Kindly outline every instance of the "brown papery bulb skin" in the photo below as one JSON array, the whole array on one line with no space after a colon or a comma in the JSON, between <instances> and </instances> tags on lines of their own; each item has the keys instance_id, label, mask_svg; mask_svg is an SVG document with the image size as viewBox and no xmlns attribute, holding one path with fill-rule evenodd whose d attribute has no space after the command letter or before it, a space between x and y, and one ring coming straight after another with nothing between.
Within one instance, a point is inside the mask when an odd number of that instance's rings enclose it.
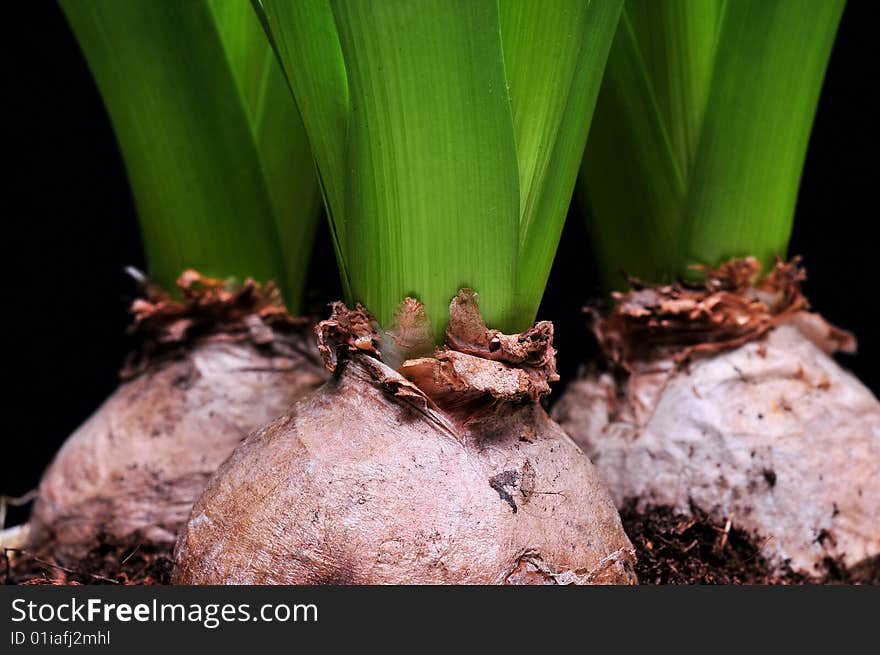
<instances>
[{"instance_id":1,"label":"brown papery bulb skin","mask_svg":"<svg viewBox=\"0 0 880 655\"><path fill-rule=\"evenodd\" d=\"M250 431L283 413L295 399L319 386L327 378L315 349L305 338L307 327L278 329L258 320L261 312L248 309L243 315L252 328L261 328L256 338L228 323L194 341L185 341L131 372L104 404L68 438L43 476L30 524L29 548L49 552L58 562L75 562L105 538L115 542L131 537L170 549L196 498L214 471ZM177 308L186 317L174 319L190 321L193 315Z\"/></svg>"},{"instance_id":2,"label":"brown papery bulb skin","mask_svg":"<svg viewBox=\"0 0 880 655\"><path fill-rule=\"evenodd\" d=\"M880 579L880 403L866 387L837 364L831 355L835 350L855 351L852 336L827 324L819 315L804 311L805 302L797 290L777 279L757 288L727 288L725 279L710 280L714 287L699 292L675 287L636 290L622 297L614 315L598 322L597 333L610 359L626 366L626 374L591 372L572 384L554 408L554 417L592 459L619 508L633 499L643 511L661 505L687 515L697 506L721 525L730 524L751 534L766 559L781 573L790 570L819 578L827 572L829 562L863 579ZM789 298L775 308L771 299ZM777 275L793 269L779 264Z\"/></svg>"},{"instance_id":3,"label":"brown papery bulb skin","mask_svg":"<svg viewBox=\"0 0 880 655\"><path fill-rule=\"evenodd\" d=\"M368 337L351 335L344 349L336 333L334 347L327 351L337 374L316 393L297 402L288 413L250 436L218 470L194 508L176 549L175 582L185 584L539 584L634 583L634 553L616 511L587 457L548 417L533 395L543 383L539 370L554 363L523 355L528 370L459 350L441 350L432 357L407 361L397 372L379 361ZM531 337L542 340L553 327L541 335L533 334L507 348L500 333L483 329L503 360ZM338 308L330 322L343 334L355 324ZM457 347L476 353L487 343L470 348L458 342ZM547 353L547 343L534 350Z\"/></svg>"}]
</instances>

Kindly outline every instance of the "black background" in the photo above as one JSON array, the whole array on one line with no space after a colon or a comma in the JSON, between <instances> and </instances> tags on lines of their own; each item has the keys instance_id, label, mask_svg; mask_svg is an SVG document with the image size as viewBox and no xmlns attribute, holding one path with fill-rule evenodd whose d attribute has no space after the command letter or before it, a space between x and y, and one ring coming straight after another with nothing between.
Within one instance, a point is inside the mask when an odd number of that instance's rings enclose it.
<instances>
[{"instance_id":1,"label":"black background","mask_svg":"<svg viewBox=\"0 0 880 655\"><path fill-rule=\"evenodd\" d=\"M32 0L4 13L0 43L3 78L2 96L3 188L0 194L2 289L2 390L0 404L0 494L19 495L34 487L54 452L70 432L89 415L116 386L118 368L126 351L127 308L136 289L123 273L125 265L144 266L132 202L119 153L99 97L76 44L54 2ZM876 290L877 239L872 229L877 213L872 201L877 191L875 168L878 64L873 3L852 1L846 9L824 87L803 177L790 253L803 255L808 269L807 295L829 320L856 333L860 340L860 356L842 359L874 392L880 391L880 339L875 330L880 318ZM555 395L592 351L580 310L598 291L581 221L573 210L567 224L540 316L555 321L562 379ZM325 303L341 295L326 231L319 238L309 283L311 308L323 316ZM24 519L20 511L9 518Z\"/></svg>"}]
</instances>

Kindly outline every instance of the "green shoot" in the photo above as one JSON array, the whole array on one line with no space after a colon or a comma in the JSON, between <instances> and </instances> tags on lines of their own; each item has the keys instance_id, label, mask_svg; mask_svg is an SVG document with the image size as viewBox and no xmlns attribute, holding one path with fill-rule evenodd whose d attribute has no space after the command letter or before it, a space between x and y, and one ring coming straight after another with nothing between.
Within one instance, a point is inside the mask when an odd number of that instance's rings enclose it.
<instances>
[{"instance_id":1,"label":"green shoot","mask_svg":"<svg viewBox=\"0 0 880 655\"><path fill-rule=\"evenodd\" d=\"M193 266L208 276L277 280L289 308L294 312L300 309L306 265L320 211L320 195L307 140L285 79L260 24L247 0L61 0L61 5L85 55L107 109L122 152L137 208L152 280L169 289L183 269Z\"/></svg>"},{"instance_id":2,"label":"green shoot","mask_svg":"<svg viewBox=\"0 0 880 655\"><path fill-rule=\"evenodd\" d=\"M621 270L652 282L688 275L692 264L716 265L732 257L754 255L766 265L777 256L785 256L792 226L798 186L816 106L844 0L663 0L627 0L611 50L578 185L579 195L587 209L594 250L609 286L622 285Z\"/></svg>"},{"instance_id":3,"label":"green shoot","mask_svg":"<svg viewBox=\"0 0 880 655\"><path fill-rule=\"evenodd\" d=\"M437 341L442 340L450 301L460 287L472 287L480 294L481 309L489 325L511 332L526 329L534 320L570 200L606 58L621 7L620 0L552 0L504 0L359 2L355 0L255 0L255 7L269 31L297 101L316 160L349 302L361 302L387 326L404 296L418 297L425 305Z\"/></svg>"}]
</instances>

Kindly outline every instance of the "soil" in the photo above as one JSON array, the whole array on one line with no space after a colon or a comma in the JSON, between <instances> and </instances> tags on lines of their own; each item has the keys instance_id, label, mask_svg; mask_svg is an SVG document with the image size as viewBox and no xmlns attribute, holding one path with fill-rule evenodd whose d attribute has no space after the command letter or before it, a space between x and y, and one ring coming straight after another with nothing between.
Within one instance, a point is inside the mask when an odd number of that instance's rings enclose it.
<instances>
[{"instance_id":1,"label":"soil","mask_svg":"<svg viewBox=\"0 0 880 655\"><path fill-rule=\"evenodd\" d=\"M636 572L641 584L763 584L784 585L817 584L879 584L880 578L876 571L871 575L855 574L831 561L826 562L826 573L820 578L812 578L790 571L775 573L761 554L755 539L736 527L717 524L698 508L694 508L692 517L664 508L652 508L640 513L631 502L620 512L624 527L637 551ZM172 562L170 549L159 549L135 538L115 543L104 536L86 558L74 564L60 565L49 556L17 550L0 553L0 584L51 585L119 584L124 585L164 585L170 582Z\"/></svg>"},{"instance_id":2,"label":"soil","mask_svg":"<svg viewBox=\"0 0 880 655\"><path fill-rule=\"evenodd\" d=\"M66 562L62 566L47 553L13 549L0 550L0 584L39 585L160 585L169 584L173 562L171 547L160 547L136 536L120 541L101 535L93 549L82 559L76 562Z\"/></svg>"},{"instance_id":3,"label":"soil","mask_svg":"<svg viewBox=\"0 0 880 655\"><path fill-rule=\"evenodd\" d=\"M636 572L641 584L763 584L768 585L833 584L879 584L880 578L876 569L861 573L852 572L833 560L827 559L822 577L814 578L788 570L780 572L775 570L760 553L760 542L751 535L730 524L717 524L699 508L693 507L691 516L678 513L667 507L653 507L639 512L631 501L621 512L623 525L637 551Z\"/></svg>"}]
</instances>

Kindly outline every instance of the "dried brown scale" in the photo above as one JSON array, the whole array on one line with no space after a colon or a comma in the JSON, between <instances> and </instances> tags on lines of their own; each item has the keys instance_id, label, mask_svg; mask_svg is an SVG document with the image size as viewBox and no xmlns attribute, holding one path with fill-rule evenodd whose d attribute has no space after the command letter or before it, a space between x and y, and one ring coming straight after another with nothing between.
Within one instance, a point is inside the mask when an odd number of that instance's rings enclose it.
<instances>
[{"instance_id":1,"label":"dried brown scale","mask_svg":"<svg viewBox=\"0 0 880 655\"><path fill-rule=\"evenodd\" d=\"M305 318L291 316L284 305L279 291L273 282L262 285L249 278L240 285L233 285L226 281L204 277L192 269L188 269L176 280L181 300L177 300L163 290L151 285L146 285L144 298L136 298L130 307L134 320L128 331L137 338L138 346L129 356L121 373L122 380L129 379L141 373L158 360L176 356L195 344L208 341L221 342L249 343L280 356L294 354L318 362L314 350L304 338L310 322Z\"/></svg>"},{"instance_id":2,"label":"dried brown scale","mask_svg":"<svg viewBox=\"0 0 880 655\"><path fill-rule=\"evenodd\" d=\"M475 302L475 294L468 290L463 290L453 299L450 311L450 324L447 336L447 347L452 350L486 359L520 366L526 369L532 369L550 382L557 381L555 357L557 351L552 347L553 339L553 325L548 321L540 321L532 328L520 334L506 335L497 330L486 328Z\"/></svg>"},{"instance_id":3,"label":"dried brown scale","mask_svg":"<svg viewBox=\"0 0 880 655\"><path fill-rule=\"evenodd\" d=\"M650 287L630 277L631 290L625 293L613 293L614 304L607 316L591 310L594 332L609 362L625 370L648 367L652 361L674 359L680 362L694 355L718 352L738 346L758 338L774 327L809 306L799 287L805 276L796 259L789 263L778 262L770 274L758 283L761 264L753 258L732 260L715 271L704 267L705 280L698 284L679 283Z\"/></svg>"},{"instance_id":4,"label":"dried brown scale","mask_svg":"<svg viewBox=\"0 0 880 655\"><path fill-rule=\"evenodd\" d=\"M472 353L504 341L501 334L486 330L468 291L452 303L449 342L432 357L406 361L398 372L383 362L379 344L400 343L379 333L361 307L351 311L335 304L332 318L318 326L319 344L334 377L318 392L298 402L286 415L250 436L220 468L195 506L176 548L175 582L191 584L247 583L444 584L508 584L633 583L633 551L612 504L585 455L554 424L535 400L537 370L552 378L552 330L541 328L542 339L509 337L530 354L513 365L502 352L495 361L452 349L448 343L465 344ZM420 325L420 304L406 302L396 325ZM446 368L460 358L467 358L464 369Z\"/></svg>"},{"instance_id":5,"label":"dried brown scale","mask_svg":"<svg viewBox=\"0 0 880 655\"><path fill-rule=\"evenodd\" d=\"M142 338L142 348L126 370L122 383L97 411L65 442L42 478L31 522L29 549L48 553L60 563L82 560L99 533L120 542L136 532L152 545L169 547L210 475L250 430L280 415L296 398L320 385L327 377L307 336L307 322L287 317L273 286L261 287L249 281L236 289L187 271L181 278L182 303L157 292L134 304L136 334Z\"/></svg>"},{"instance_id":6,"label":"dried brown scale","mask_svg":"<svg viewBox=\"0 0 880 655\"><path fill-rule=\"evenodd\" d=\"M373 320L362 306L358 305L355 310L348 310L341 301L331 304L332 314L331 318L320 322L315 329L317 337L317 347L327 370L333 372L337 366L340 350L344 353L361 351L378 356L379 335L376 331Z\"/></svg>"},{"instance_id":7,"label":"dried brown scale","mask_svg":"<svg viewBox=\"0 0 880 655\"><path fill-rule=\"evenodd\" d=\"M855 571L870 567L880 553L880 404L870 391L830 357L836 350L855 351L855 338L808 311L798 285L804 276L795 265L778 264L771 277L754 286L755 263L748 260L730 263L721 273L712 273L700 289L677 285L635 290L617 297L617 307L595 326L612 372L591 371L572 384L554 408L554 417L593 460L619 508L628 499L635 499L639 510L661 505L686 515L695 507L718 523L730 522L761 545L761 554L778 573L789 569L820 580L830 566Z\"/></svg>"}]
</instances>

